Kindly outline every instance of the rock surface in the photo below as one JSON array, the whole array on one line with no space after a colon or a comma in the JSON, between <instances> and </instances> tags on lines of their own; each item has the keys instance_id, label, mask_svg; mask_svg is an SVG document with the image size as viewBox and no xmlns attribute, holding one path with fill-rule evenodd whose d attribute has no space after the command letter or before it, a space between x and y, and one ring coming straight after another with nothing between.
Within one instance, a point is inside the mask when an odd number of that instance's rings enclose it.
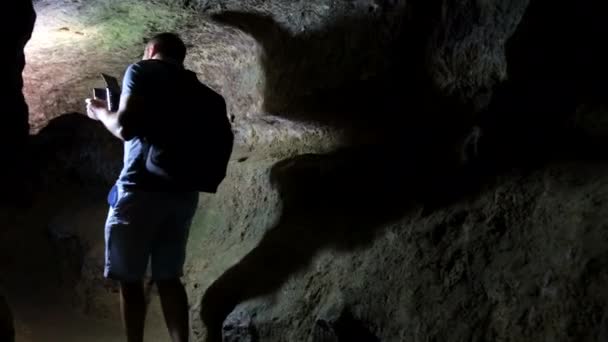
<instances>
[{"instance_id":1,"label":"rock surface","mask_svg":"<svg viewBox=\"0 0 608 342\"><path fill-rule=\"evenodd\" d=\"M22 73L25 63L24 48L32 33L36 15L31 0L25 0L8 3L4 9L5 13L10 13L11 21L4 18L1 28L3 32L8 33L4 35L2 57L0 57L0 80L0 102L2 106L0 110L0 117L2 121L0 128L0 145L3 149L2 162L0 168L0 177L5 183L2 199L0 199L0 208L11 203L6 198L17 197L22 176L26 166L25 155L27 148L29 132L28 117L28 108L22 93L23 82ZM14 329L11 311L0 291L0 341L14 341ZM4 226L0 226L0 235L4 229Z\"/></svg>"},{"instance_id":2,"label":"rock surface","mask_svg":"<svg viewBox=\"0 0 608 342\"><path fill-rule=\"evenodd\" d=\"M358 205L328 212L316 206L306 207L304 219L288 209L289 202L284 203L282 220L264 234L261 241L240 258L244 246L238 244L256 216L240 219L236 212L223 226L232 228L222 232L206 232L197 224L195 234L205 234L196 240L215 241L219 233L226 241L221 244L235 247L223 252L206 243L209 252L204 252L205 258L190 259L194 269L197 260L210 259L203 264L207 272L189 272L189 283L208 283L200 274L212 274L216 268L208 264L227 263L226 258L235 263L212 284L202 296L203 319L214 325L213 316L232 311L229 303L248 303L250 317L261 341L297 340L308 341L340 339L340 308L337 314L327 314L327 307L341 303L353 317L344 319L351 332L356 329L367 331L371 340L392 341L418 341L430 339L455 341L516 340L596 341L605 315L607 276L600 265L605 264L605 247L608 240L605 217L608 194L605 163L577 163L573 162L501 177L478 194L428 214L420 207L415 206L385 223L368 222L390 203L382 197L360 192ZM316 194L329 195L321 190L315 189Z\"/></svg>"},{"instance_id":3,"label":"rock surface","mask_svg":"<svg viewBox=\"0 0 608 342\"><path fill-rule=\"evenodd\" d=\"M41 176L40 181L47 186L59 186L63 183L78 184L89 186L109 186L114 183L122 166L122 160L121 156L123 151L121 143L105 129L101 123L89 119L86 115L78 113L72 113L63 115L50 121L37 135L32 138L32 143L36 156L36 162L35 166Z\"/></svg>"},{"instance_id":4,"label":"rock surface","mask_svg":"<svg viewBox=\"0 0 608 342\"><path fill-rule=\"evenodd\" d=\"M538 52L558 58L569 75L593 68L559 55L560 39L549 43L543 38L569 17L567 7L556 6L549 16L541 9L553 6L540 1L528 10L528 1L393 3L395 11L360 17L355 2L346 12L347 2L308 2L304 3L205 1L204 5L220 21L249 33L263 46L260 63L265 66L262 110L289 120L339 127L346 131L341 140L356 147L327 154L283 154L271 159L260 148L252 150L250 158L234 165L223 191L204 205L193 230L197 241L208 241L190 248L190 270L187 276L202 322L194 322L196 335L219 341L223 319L246 308L261 341L341 339L341 318L326 318L323 309L344 301L344 324L373 340L393 341L456 340L595 340L601 336L606 299L605 276L585 267L602 259L607 240L603 232L606 192L603 162L575 162L581 159L603 160L605 128L594 131L585 116L600 126L607 114L595 106L575 108L584 101L604 103L606 98L593 91L582 97L568 84L570 77L550 86L544 77L558 78L554 63L531 64ZM579 7L573 20L589 30L579 29L567 43L584 38L589 56L597 51L587 35L597 36L606 31L590 24L600 19L598 6L587 2ZM461 149L459 131L477 120L482 125L472 149L481 160L455 157L450 151ZM384 36L372 30L380 42L370 43L370 38L355 30L340 31L343 18L347 27L381 22L389 28L391 15L403 22ZM333 46L342 46L341 51L358 51L357 43L370 48L360 55L327 55ZM358 148L360 141L379 143ZM311 11L316 20L301 19ZM606 68L592 62L604 76ZM384 51L370 58L366 52ZM290 144L288 136L279 143Z\"/></svg>"},{"instance_id":5,"label":"rock surface","mask_svg":"<svg viewBox=\"0 0 608 342\"><path fill-rule=\"evenodd\" d=\"M608 71L598 44L606 32L603 5L587 0L568 6L544 0L408 1L355 0L351 1L199 0L200 18L181 33L192 46L187 65L227 98L238 141L226 179L215 196L203 194L191 231L185 277L190 297L194 341L595 341L608 337L607 246L608 178L606 159L606 98L602 87ZM36 198L36 209L42 211L34 225L39 246L47 246L62 286L76 291L74 303L92 317L117 319L116 286L102 281L104 194L120 165L120 146L100 126L74 114L50 120L61 113L76 111L94 76L75 67L72 88L49 82L52 97L33 106L46 126L34 140L45 192ZM83 46L73 51L116 74L130 61L100 58ZM54 7L54 2L40 1L41 8L78 13L77 7ZM44 67L44 59L34 59L29 80ZM47 46L66 63L72 60L66 51ZM13 228L11 241L29 240ZM153 307L151 315L158 318L161 312Z\"/></svg>"}]
</instances>

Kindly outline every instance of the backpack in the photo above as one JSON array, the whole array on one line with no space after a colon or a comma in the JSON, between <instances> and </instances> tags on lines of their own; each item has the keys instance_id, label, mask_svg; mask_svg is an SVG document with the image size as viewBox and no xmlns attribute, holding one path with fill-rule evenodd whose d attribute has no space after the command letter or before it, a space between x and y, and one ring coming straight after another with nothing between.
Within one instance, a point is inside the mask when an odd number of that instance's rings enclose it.
<instances>
[{"instance_id":1,"label":"backpack","mask_svg":"<svg viewBox=\"0 0 608 342\"><path fill-rule=\"evenodd\" d=\"M226 103L223 97L199 81L195 73L185 70L180 70L172 93L174 104L171 109L165 110L171 112L169 118L163 121L158 121L156 125L152 125L146 137L148 144L148 152L146 160L146 169L152 174L166 181L173 189L214 193L225 177L233 146L234 136L227 114Z\"/></svg>"}]
</instances>

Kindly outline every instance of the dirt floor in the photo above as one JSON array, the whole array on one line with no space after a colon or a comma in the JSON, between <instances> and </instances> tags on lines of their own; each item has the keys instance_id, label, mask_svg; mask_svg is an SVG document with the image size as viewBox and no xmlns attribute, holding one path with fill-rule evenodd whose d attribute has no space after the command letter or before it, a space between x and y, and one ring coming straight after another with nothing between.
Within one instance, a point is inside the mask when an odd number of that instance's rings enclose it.
<instances>
[{"instance_id":1,"label":"dirt floor","mask_svg":"<svg viewBox=\"0 0 608 342\"><path fill-rule=\"evenodd\" d=\"M53 194L36 196L32 207L26 210L18 209L0 211L0 219L5 225L0 232L0 240L4 246L0 249L0 289L7 299L14 315L18 342L43 342L124 341L123 332L121 325L117 288L108 288L107 293L93 305L89 303L91 299L75 285L79 271L74 269L75 261L81 257L72 250L69 244L63 245L49 235L56 218L70 211L75 218L74 227L90 229L88 234L101 241L103 236L103 206L97 201L82 201L48 190ZM161 313L160 305L157 296L153 293L149 309L146 341L169 341ZM75 190L66 188L65 193L76 194ZM80 240L79 244L88 245L88 241ZM94 191L92 197L100 197ZM102 282L100 274L95 278ZM82 223L85 219L91 222Z\"/></svg>"},{"instance_id":2,"label":"dirt floor","mask_svg":"<svg viewBox=\"0 0 608 342\"><path fill-rule=\"evenodd\" d=\"M95 342L104 342L125 341L120 319L103 319L87 316L71 306L69 299L65 293L61 293L57 296L47 292L39 293L29 290L27 295L16 295L9 293L16 320L17 342L80 342L84 341ZM147 322L146 341L154 342L169 341L169 337L162 322L158 316L149 317ZM157 299L152 305L158 306Z\"/></svg>"}]
</instances>

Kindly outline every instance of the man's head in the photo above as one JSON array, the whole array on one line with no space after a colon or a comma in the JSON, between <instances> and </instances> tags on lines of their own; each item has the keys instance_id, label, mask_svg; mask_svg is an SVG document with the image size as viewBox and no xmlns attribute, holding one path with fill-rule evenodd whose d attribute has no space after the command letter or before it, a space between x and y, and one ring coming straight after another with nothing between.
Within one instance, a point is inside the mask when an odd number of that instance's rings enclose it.
<instances>
[{"instance_id":1,"label":"man's head","mask_svg":"<svg viewBox=\"0 0 608 342\"><path fill-rule=\"evenodd\" d=\"M155 36L149 40L146 46L143 59L157 59L171 61L182 65L186 56L186 46L179 36L173 33L162 33Z\"/></svg>"}]
</instances>

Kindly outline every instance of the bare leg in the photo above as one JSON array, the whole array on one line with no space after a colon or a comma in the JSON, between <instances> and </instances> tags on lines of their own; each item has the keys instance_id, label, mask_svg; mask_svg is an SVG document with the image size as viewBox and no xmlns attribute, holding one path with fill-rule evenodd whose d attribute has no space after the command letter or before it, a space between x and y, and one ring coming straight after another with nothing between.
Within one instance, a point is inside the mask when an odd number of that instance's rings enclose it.
<instances>
[{"instance_id":1,"label":"bare leg","mask_svg":"<svg viewBox=\"0 0 608 342\"><path fill-rule=\"evenodd\" d=\"M137 282L121 282L121 306L123 318L123 322L126 330L127 338L127 342L143 342L144 328L146 309L146 304L144 294L144 289L142 280Z\"/></svg>"},{"instance_id":2,"label":"bare leg","mask_svg":"<svg viewBox=\"0 0 608 342\"><path fill-rule=\"evenodd\" d=\"M187 295L184 287L180 280L177 278L172 280L157 281L158 288L164 316L171 338L173 342L187 342L189 339L189 326L188 303Z\"/></svg>"}]
</instances>

